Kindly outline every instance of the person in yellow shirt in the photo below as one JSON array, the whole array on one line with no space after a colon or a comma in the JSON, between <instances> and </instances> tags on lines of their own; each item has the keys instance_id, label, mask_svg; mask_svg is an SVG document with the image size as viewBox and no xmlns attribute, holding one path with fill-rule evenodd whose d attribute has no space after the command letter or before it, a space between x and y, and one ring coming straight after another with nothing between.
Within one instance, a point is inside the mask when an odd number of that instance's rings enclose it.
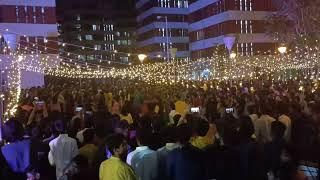
<instances>
[{"instance_id":1,"label":"person in yellow shirt","mask_svg":"<svg viewBox=\"0 0 320 180\"><path fill-rule=\"evenodd\" d=\"M107 146L110 151L112 155L112 157L107 160L103 161L100 166L99 173L99 179L102 180L137 180L136 176L130 166L126 164L126 163L122 161L123 157L126 155L128 150L127 143L124 136L119 134L118 134L110 136L107 140Z\"/></svg>"},{"instance_id":2,"label":"person in yellow shirt","mask_svg":"<svg viewBox=\"0 0 320 180\"><path fill-rule=\"evenodd\" d=\"M188 109L188 105L185 101L181 100L179 100L175 102L175 109L177 113L183 115L183 116L187 113Z\"/></svg>"},{"instance_id":3,"label":"person in yellow shirt","mask_svg":"<svg viewBox=\"0 0 320 180\"><path fill-rule=\"evenodd\" d=\"M215 136L214 138L215 130L214 125L210 125L207 121L203 120L198 120L201 122L195 122L198 123L196 130L196 136L195 136L190 139L190 143L194 146L200 149L202 149L208 146L209 145L214 144L214 142Z\"/></svg>"},{"instance_id":4,"label":"person in yellow shirt","mask_svg":"<svg viewBox=\"0 0 320 180\"><path fill-rule=\"evenodd\" d=\"M121 110L120 116L120 120L126 120L129 124L129 125L133 123L133 119L130 113L129 112L129 102L127 101L125 101L124 105Z\"/></svg>"}]
</instances>

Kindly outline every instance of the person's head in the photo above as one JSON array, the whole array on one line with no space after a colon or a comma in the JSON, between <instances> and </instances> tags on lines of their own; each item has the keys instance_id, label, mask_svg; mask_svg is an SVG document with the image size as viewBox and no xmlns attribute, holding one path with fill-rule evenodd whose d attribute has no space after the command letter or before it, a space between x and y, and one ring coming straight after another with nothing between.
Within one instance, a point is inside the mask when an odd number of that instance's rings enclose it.
<instances>
[{"instance_id":1,"label":"person's head","mask_svg":"<svg viewBox=\"0 0 320 180\"><path fill-rule=\"evenodd\" d=\"M54 123L54 130L56 134L61 134L65 133L65 124L63 120L56 120Z\"/></svg>"},{"instance_id":2,"label":"person's head","mask_svg":"<svg viewBox=\"0 0 320 180\"><path fill-rule=\"evenodd\" d=\"M283 138L286 128L286 127L282 122L278 121L275 121L271 123L271 133L272 139L279 139Z\"/></svg>"},{"instance_id":3,"label":"person's head","mask_svg":"<svg viewBox=\"0 0 320 180\"><path fill-rule=\"evenodd\" d=\"M249 115L253 114L257 114L257 109L255 105L249 105L247 108Z\"/></svg>"},{"instance_id":4,"label":"person's head","mask_svg":"<svg viewBox=\"0 0 320 180\"><path fill-rule=\"evenodd\" d=\"M4 135L4 139L8 142L12 143L20 140L23 139L24 131L23 127L21 123L18 119L14 118L11 118L5 123L3 129Z\"/></svg>"},{"instance_id":5,"label":"person's head","mask_svg":"<svg viewBox=\"0 0 320 180\"><path fill-rule=\"evenodd\" d=\"M113 156L118 157L122 157L127 154L128 150L128 148L126 140L124 136L120 134L113 134L107 138L107 147Z\"/></svg>"},{"instance_id":6,"label":"person's head","mask_svg":"<svg viewBox=\"0 0 320 180\"><path fill-rule=\"evenodd\" d=\"M280 115L284 115L283 114L287 115L289 111L288 108L288 104L287 104L283 102L279 102L277 107L278 111L279 116Z\"/></svg>"},{"instance_id":7,"label":"person's head","mask_svg":"<svg viewBox=\"0 0 320 180\"><path fill-rule=\"evenodd\" d=\"M176 129L178 128L174 127L170 127L170 126L165 128L160 132L161 136L162 138L163 136L163 141L166 143L176 143L177 141L177 136Z\"/></svg>"},{"instance_id":8,"label":"person's head","mask_svg":"<svg viewBox=\"0 0 320 180\"><path fill-rule=\"evenodd\" d=\"M86 129L83 133L84 140L84 144L86 144L93 143L95 135L95 133L94 129L89 128L91 129Z\"/></svg>"},{"instance_id":9,"label":"person's head","mask_svg":"<svg viewBox=\"0 0 320 180\"><path fill-rule=\"evenodd\" d=\"M262 104L261 109L261 113L264 115L271 115L272 111L271 112L271 107L270 106L272 105L268 104Z\"/></svg>"},{"instance_id":10,"label":"person's head","mask_svg":"<svg viewBox=\"0 0 320 180\"><path fill-rule=\"evenodd\" d=\"M196 128L196 132L198 136L200 136L204 137L207 133L209 129L209 127L210 127L208 122L202 119L200 119Z\"/></svg>"},{"instance_id":11,"label":"person's head","mask_svg":"<svg viewBox=\"0 0 320 180\"><path fill-rule=\"evenodd\" d=\"M188 124L182 124L178 126L176 130L177 132L177 139L179 143L184 145L188 144L192 134L192 131Z\"/></svg>"},{"instance_id":12,"label":"person's head","mask_svg":"<svg viewBox=\"0 0 320 180\"><path fill-rule=\"evenodd\" d=\"M111 109L112 114L120 114L120 104L117 102L119 101L113 100L111 106L112 104Z\"/></svg>"},{"instance_id":13,"label":"person's head","mask_svg":"<svg viewBox=\"0 0 320 180\"><path fill-rule=\"evenodd\" d=\"M312 115L315 122L316 120L319 124L320 120L320 102L315 102L317 103L314 103L311 107Z\"/></svg>"},{"instance_id":14,"label":"person's head","mask_svg":"<svg viewBox=\"0 0 320 180\"><path fill-rule=\"evenodd\" d=\"M139 128L137 131L136 136L137 142L139 146L149 146L151 144L152 138L152 131L149 129L143 128Z\"/></svg>"},{"instance_id":15,"label":"person's head","mask_svg":"<svg viewBox=\"0 0 320 180\"><path fill-rule=\"evenodd\" d=\"M116 133L118 133L124 135L126 137L128 137L129 125L129 123L125 120L121 120L119 123L117 128L115 129Z\"/></svg>"},{"instance_id":16,"label":"person's head","mask_svg":"<svg viewBox=\"0 0 320 180\"><path fill-rule=\"evenodd\" d=\"M251 137L254 133L254 126L252 122L250 117L248 116L242 116L240 117L240 121L239 134L241 139L247 139L251 138Z\"/></svg>"},{"instance_id":17,"label":"person's head","mask_svg":"<svg viewBox=\"0 0 320 180\"><path fill-rule=\"evenodd\" d=\"M79 118L74 118L76 119L73 119L72 123L70 125L70 129L76 131L77 131L81 130L84 125L83 124L83 120Z\"/></svg>"}]
</instances>

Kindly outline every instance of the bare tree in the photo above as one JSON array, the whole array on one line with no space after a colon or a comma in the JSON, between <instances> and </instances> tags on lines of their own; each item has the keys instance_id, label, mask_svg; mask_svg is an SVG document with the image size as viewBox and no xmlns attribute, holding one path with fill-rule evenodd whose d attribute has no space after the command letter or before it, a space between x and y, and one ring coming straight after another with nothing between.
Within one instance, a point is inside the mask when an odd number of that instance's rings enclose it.
<instances>
[{"instance_id":1,"label":"bare tree","mask_svg":"<svg viewBox=\"0 0 320 180\"><path fill-rule=\"evenodd\" d=\"M278 10L274 15L270 17L268 23L267 30L275 36L278 40L283 41L290 41L294 36L298 37L312 35L320 33L320 0L273 0L274 3Z\"/></svg>"}]
</instances>

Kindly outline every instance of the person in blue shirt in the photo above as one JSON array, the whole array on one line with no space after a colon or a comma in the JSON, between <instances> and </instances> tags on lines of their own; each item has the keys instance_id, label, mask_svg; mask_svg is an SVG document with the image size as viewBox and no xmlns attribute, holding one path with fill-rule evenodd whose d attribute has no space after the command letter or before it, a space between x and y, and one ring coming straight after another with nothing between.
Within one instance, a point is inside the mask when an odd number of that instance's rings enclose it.
<instances>
[{"instance_id":1,"label":"person in blue shirt","mask_svg":"<svg viewBox=\"0 0 320 180\"><path fill-rule=\"evenodd\" d=\"M183 124L179 126L178 125L177 130L178 140L182 148L177 148L171 151L168 155L166 165L166 177L170 180L205 180L206 178L206 168L205 168L203 152L199 149L191 145L189 142L192 132L188 124Z\"/></svg>"},{"instance_id":2,"label":"person in blue shirt","mask_svg":"<svg viewBox=\"0 0 320 180\"><path fill-rule=\"evenodd\" d=\"M15 118L12 118L4 124L4 138L8 144L7 144L1 148L1 152L6 162L6 163L10 169L10 171L14 173L14 179L25 179L25 176L28 171L33 167L32 163L37 162L35 161L36 157L36 156L33 152L31 147L32 143L30 139L26 139L22 136L24 136L24 129L22 125L19 120Z\"/></svg>"},{"instance_id":3,"label":"person in blue shirt","mask_svg":"<svg viewBox=\"0 0 320 180\"><path fill-rule=\"evenodd\" d=\"M127 159L127 164L131 165L131 166L137 175L138 179L141 180L153 180L157 179L158 173L158 164L157 153L149 148L149 145L151 141L152 135L152 133L150 129L149 129L142 128L137 130L137 135L136 139L139 146L133 151L128 154Z\"/></svg>"}]
</instances>

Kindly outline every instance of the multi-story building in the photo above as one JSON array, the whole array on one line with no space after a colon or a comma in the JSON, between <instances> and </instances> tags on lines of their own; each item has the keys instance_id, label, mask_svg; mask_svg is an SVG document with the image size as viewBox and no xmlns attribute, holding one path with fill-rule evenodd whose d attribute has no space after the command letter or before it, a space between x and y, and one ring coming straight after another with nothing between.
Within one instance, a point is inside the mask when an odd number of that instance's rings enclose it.
<instances>
[{"instance_id":1,"label":"multi-story building","mask_svg":"<svg viewBox=\"0 0 320 180\"><path fill-rule=\"evenodd\" d=\"M135 10L134 8L135 4L134 0L113 0L113 9L116 9L113 13L113 19L115 35L114 37L115 39L115 49L120 52L123 52L116 55L120 62L124 63L133 62L135 57L130 54L136 52L136 32L135 34L136 27L136 21L135 16L136 18Z\"/></svg>"},{"instance_id":2,"label":"multi-story building","mask_svg":"<svg viewBox=\"0 0 320 180\"><path fill-rule=\"evenodd\" d=\"M17 48L23 48L33 46L29 48L33 48L37 52L58 53L53 49L57 49L57 43L49 40L57 40L57 30L55 10L55 0L0 0L0 30L3 35L4 40L8 43L10 48L13 50Z\"/></svg>"},{"instance_id":3,"label":"multi-story building","mask_svg":"<svg viewBox=\"0 0 320 180\"><path fill-rule=\"evenodd\" d=\"M188 0L138 0L136 4L137 14L138 12L137 21L138 24L137 29L137 44L139 52L145 53L151 57L151 58L156 57L163 60L167 59L173 56L175 56L178 58L185 58L189 57L189 48L188 25ZM172 48L176 48L177 51L175 55L173 54L169 53Z\"/></svg>"},{"instance_id":4,"label":"multi-story building","mask_svg":"<svg viewBox=\"0 0 320 180\"><path fill-rule=\"evenodd\" d=\"M70 57L88 61L98 59L114 59L114 55L107 51L115 51L114 42L114 26L112 22L111 14L112 6L108 3L104 3L103 0L67 0L69 1L61 0L57 0L57 13L59 36L59 41L63 44L60 44L61 52L59 52L65 56L69 54Z\"/></svg>"},{"instance_id":5,"label":"multi-story building","mask_svg":"<svg viewBox=\"0 0 320 180\"><path fill-rule=\"evenodd\" d=\"M57 32L55 0L0 0L0 14L1 56L0 68L1 70L1 87L12 85L12 82L6 82L12 79L7 73L12 69L12 64L16 57L11 54L14 52L19 52L20 54L25 56L24 63L29 67L40 69L38 68L43 56L52 55L57 61L56 56L58 53ZM44 75L36 72L27 70L25 66L22 66L20 70L21 74L21 87L25 88L33 86L42 86L44 83Z\"/></svg>"},{"instance_id":6,"label":"multi-story building","mask_svg":"<svg viewBox=\"0 0 320 180\"><path fill-rule=\"evenodd\" d=\"M106 61L119 61L125 63L129 62L128 54L133 52L135 22L131 20L134 18L134 12L129 7L121 9L120 5L130 6L130 0L125 1L105 0L57 0L57 12L59 27L59 40L63 43L60 44L61 50L61 54L72 56L87 61L97 60ZM69 44L77 45L76 46L68 45Z\"/></svg>"},{"instance_id":7,"label":"multi-story building","mask_svg":"<svg viewBox=\"0 0 320 180\"><path fill-rule=\"evenodd\" d=\"M190 50L191 58L195 59L203 57L211 57L217 47L226 45L225 37L235 37L231 45L233 44L233 51L234 51L242 55L252 55L256 53L261 53L275 48L275 41L267 35L265 26L267 18L276 10L271 0L191 0L189 3L189 24Z\"/></svg>"}]
</instances>

